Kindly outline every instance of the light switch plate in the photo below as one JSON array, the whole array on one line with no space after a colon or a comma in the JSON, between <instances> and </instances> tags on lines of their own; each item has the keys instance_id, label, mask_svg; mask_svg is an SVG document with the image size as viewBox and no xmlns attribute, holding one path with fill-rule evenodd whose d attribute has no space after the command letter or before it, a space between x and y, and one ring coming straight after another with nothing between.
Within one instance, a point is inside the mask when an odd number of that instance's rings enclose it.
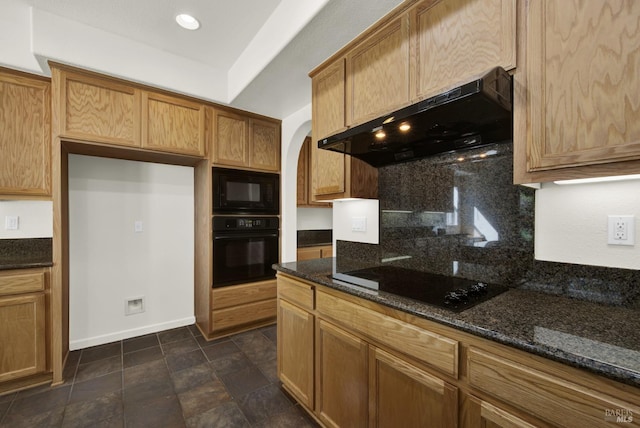
<instances>
[{"instance_id":1,"label":"light switch plate","mask_svg":"<svg viewBox=\"0 0 640 428\"><path fill-rule=\"evenodd\" d=\"M19 228L19 217L17 216L5 216L5 230L18 230Z\"/></svg>"},{"instance_id":2,"label":"light switch plate","mask_svg":"<svg viewBox=\"0 0 640 428\"><path fill-rule=\"evenodd\" d=\"M366 217L352 217L352 231L355 232L366 232L367 229L366 224Z\"/></svg>"}]
</instances>

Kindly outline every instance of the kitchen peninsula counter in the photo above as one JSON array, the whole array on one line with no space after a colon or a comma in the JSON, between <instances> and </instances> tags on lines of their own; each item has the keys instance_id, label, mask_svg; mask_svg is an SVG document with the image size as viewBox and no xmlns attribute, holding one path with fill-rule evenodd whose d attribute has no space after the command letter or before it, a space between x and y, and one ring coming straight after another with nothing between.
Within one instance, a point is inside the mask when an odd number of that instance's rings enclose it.
<instances>
[{"instance_id":1,"label":"kitchen peninsula counter","mask_svg":"<svg viewBox=\"0 0 640 428\"><path fill-rule=\"evenodd\" d=\"M51 238L28 238L26 239L6 239L0 240L0 270L24 269L48 267L52 267L52 242Z\"/></svg>"},{"instance_id":2,"label":"kitchen peninsula counter","mask_svg":"<svg viewBox=\"0 0 640 428\"><path fill-rule=\"evenodd\" d=\"M331 277L336 259L330 258L286 263L273 266L278 271L331 288L478 336L504 344L615 380L640 388L640 312L634 309L610 306L533 291L515 288L464 311L457 313L384 292L335 281ZM349 269L348 263L340 259L340 270ZM366 267L354 262L353 269Z\"/></svg>"}]
</instances>

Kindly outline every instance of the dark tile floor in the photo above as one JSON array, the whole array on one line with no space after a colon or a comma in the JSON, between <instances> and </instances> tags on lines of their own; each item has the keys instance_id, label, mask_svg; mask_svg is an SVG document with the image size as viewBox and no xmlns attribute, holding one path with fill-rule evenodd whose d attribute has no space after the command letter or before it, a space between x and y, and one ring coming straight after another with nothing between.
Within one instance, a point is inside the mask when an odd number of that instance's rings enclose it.
<instances>
[{"instance_id":1,"label":"dark tile floor","mask_svg":"<svg viewBox=\"0 0 640 428\"><path fill-rule=\"evenodd\" d=\"M45 386L6 395L0 397L0 427L209 427L312 427L317 426L304 411L282 392L277 379L276 366L276 326L269 326L207 343L193 325L72 352L65 370L65 383L55 388Z\"/></svg>"}]
</instances>

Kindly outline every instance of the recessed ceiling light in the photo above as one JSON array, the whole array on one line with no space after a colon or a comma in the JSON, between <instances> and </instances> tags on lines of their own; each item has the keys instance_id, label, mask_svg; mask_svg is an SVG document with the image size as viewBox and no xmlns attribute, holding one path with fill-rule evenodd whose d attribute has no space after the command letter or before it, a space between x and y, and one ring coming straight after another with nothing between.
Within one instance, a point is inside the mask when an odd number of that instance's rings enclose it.
<instances>
[{"instance_id":1,"label":"recessed ceiling light","mask_svg":"<svg viewBox=\"0 0 640 428\"><path fill-rule=\"evenodd\" d=\"M402 123L399 127L399 130L403 132L406 132L410 130L411 128L410 124L405 122L406 123Z\"/></svg>"},{"instance_id":2,"label":"recessed ceiling light","mask_svg":"<svg viewBox=\"0 0 640 428\"><path fill-rule=\"evenodd\" d=\"M200 24L198 20L192 16L188 14L180 14L176 16L176 22L182 27L189 30L195 30L199 28Z\"/></svg>"}]
</instances>

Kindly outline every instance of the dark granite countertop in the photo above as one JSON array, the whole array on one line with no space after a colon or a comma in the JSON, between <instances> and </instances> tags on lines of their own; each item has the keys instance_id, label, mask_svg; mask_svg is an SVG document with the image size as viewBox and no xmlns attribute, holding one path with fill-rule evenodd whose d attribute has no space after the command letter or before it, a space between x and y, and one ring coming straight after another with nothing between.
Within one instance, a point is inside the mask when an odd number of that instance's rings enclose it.
<instances>
[{"instance_id":1,"label":"dark granite countertop","mask_svg":"<svg viewBox=\"0 0 640 428\"><path fill-rule=\"evenodd\" d=\"M0 240L0 270L23 269L29 268L48 267L52 266L52 238L27 238L25 239L6 239Z\"/></svg>"},{"instance_id":2,"label":"dark granite countertop","mask_svg":"<svg viewBox=\"0 0 640 428\"><path fill-rule=\"evenodd\" d=\"M514 288L485 302L459 313L449 311L391 294L334 281L330 277L336 262L334 257L273 265L277 270L366 299L485 338L604 376L640 388L640 314L638 310L600 304L528 290ZM362 268L361 264L340 259L340 271Z\"/></svg>"}]
</instances>

